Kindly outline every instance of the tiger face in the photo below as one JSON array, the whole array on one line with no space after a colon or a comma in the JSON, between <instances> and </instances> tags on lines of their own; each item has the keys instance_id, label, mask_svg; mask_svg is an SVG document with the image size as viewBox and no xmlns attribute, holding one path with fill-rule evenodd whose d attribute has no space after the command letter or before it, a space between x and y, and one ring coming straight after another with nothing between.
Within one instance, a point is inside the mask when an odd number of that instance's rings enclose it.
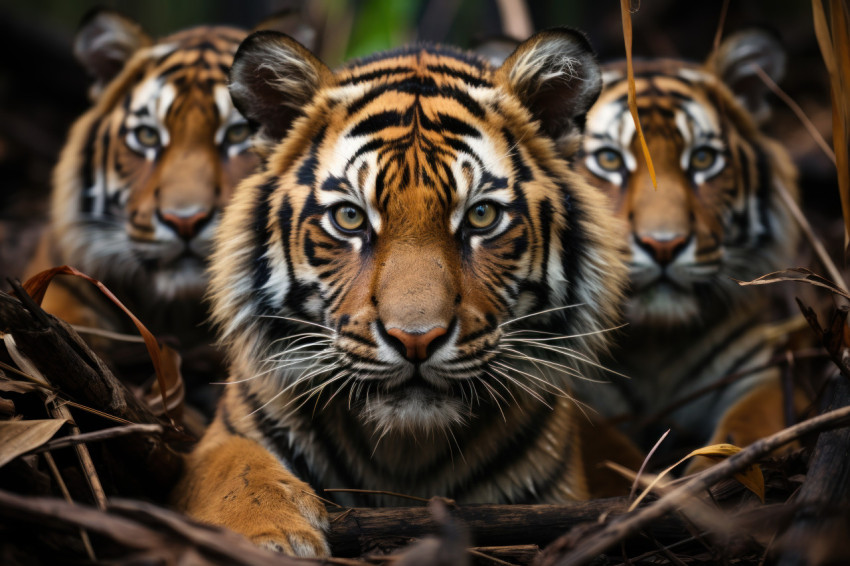
<instances>
[{"instance_id":1,"label":"tiger face","mask_svg":"<svg viewBox=\"0 0 850 566\"><path fill-rule=\"evenodd\" d=\"M573 31L553 29L525 42L498 70L474 56L444 47L416 46L354 62L335 74L295 42L276 34L254 34L241 45L231 76L231 92L238 108L259 128L258 135L269 146L289 131L268 157L265 168L241 185L216 238L211 281L214 317L233 360L232 376L275 422L284 423L292 409L316 398L316 406L339 406L374 436L440 431L474 421L478 410L499 415L488 401L551 400L577 365L592 361L605 340L598 331L613 324L624 273L612 242L607 238L608 222L602 198L569 169L554 147L578 135L574 122L596 97L600 77L585 38ZM574 338L568 349L553 344L550 351L563 353L564 362L527 362L519 329L549 327ZM544 378L546 364L557 369ZM305 333L290 337L299 326Z\"/></svg>"},{"instance_id":2,"label":"tiger face","mask_svg":"<svg viewBox=\"0 0 850 566\"><path fill-rule=\"evenodd\" d=\"M200 298L206 283L204 272L213 232L224 204L230 199L234 185L254 169L259 161L251 150L248 123L232 105L227 86L227 74L237 47L247 33L227 27L203 27L181 32L154 42L133 22L111 11L99 11L83 24L75 45L76 55L98 79L92 91L95 105L75 123L55 173L52 209L52 264L68 263L104 282L146 322L172 333L179 327L195 328L203 318Z\"/></svg>"},{"instance_id":3,"label":"tiger face","mask_svg":"<svg viewBox=\"0 0 850 566\"><path fill-rule=\"evenodd\" d=\"M785 61L775 38L760 32L749 32L730 37L708 63L702 66L669 60L636 62L635 69L638 114L657 177L657 189L653 188L627 102L628 85L624 65L606 66L604 91L588 115L582 156L577 166L608 198L617 217L622 221L620 243L630 261L631 292L625 313L632 323L667 326L698 324L748 300L749 293L731 279L747 280L789 265L796 245L796 227L776 193L780 184L795 198L795 177L789 156L774 142L758 131L758 122L765 118L764 97L767 91L752 65L759 65L777 80Z\"/></svg>"}]
</instances>

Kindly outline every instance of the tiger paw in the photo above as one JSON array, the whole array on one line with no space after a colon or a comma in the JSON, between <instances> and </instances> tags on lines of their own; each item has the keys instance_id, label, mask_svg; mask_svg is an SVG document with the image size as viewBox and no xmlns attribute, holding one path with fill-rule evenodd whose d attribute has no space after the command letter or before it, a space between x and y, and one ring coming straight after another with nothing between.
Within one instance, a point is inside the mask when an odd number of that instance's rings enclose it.
<instances>
[{"instance_id":1,"label":"tiger paw","mask_svg":"<svg viewBox=\"0 0 850 566\"><path fill-rule=\"evenodd\" d=\"M300 480L263 448L251 440L227 435L221 443L215 433L218 428L215 422L206 436L211 445L205 447L203 443L187 460L184 475L172 494L172 501L175 507L200 521L225 527L243 535L256 544L274 551L300 557L329 556L330 552L324 533L328 527L327 512L323 503L308 484Z\"/></svg>"},{"instance_id":2,"label":"tiger paw","mask_svg":"<svg viewBox=\"0 0 850 566\"><path fill-rule=\"evenodd\" d=\"M276 485L262 486L246 494L249 499L234 503L240 507L231 517L234 523L225 525L244 534L255 544L270 550L293 556L306 557L319 557L330 556L330 550L324 534L328 527L327 513L323 504L315 496L309 486L297 480L295 484L281 482Z\"/></svg>"}]
</instances>

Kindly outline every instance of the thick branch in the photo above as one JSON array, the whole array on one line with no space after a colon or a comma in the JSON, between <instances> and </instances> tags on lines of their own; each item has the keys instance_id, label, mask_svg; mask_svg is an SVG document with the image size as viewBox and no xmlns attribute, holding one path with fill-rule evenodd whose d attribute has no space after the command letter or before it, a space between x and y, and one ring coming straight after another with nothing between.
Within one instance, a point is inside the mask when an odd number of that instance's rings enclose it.
<instances>
[{"instance_id":1,"label":"thick branch","mask_svg":"<svg viewBox=\"0 0 850 566\"><path fill-rule=\"evenodd\" d=\"M464 505L452 510L452 515L469 529L473 544L480 546L546 545L574 526L597 521L604 514L615 516L624 513L628 505L626 498L612 498L558 505ZM376 551L388 551L405 545L412 540L437 532L438 527L428 509L423 506L404 508L353 508L332 513L329 540L334 556L359 556ZM652 524L651 532L660 540L677 540L685 536L686 530L678 519L669 517Z\"/></svg>"}]
</instances>

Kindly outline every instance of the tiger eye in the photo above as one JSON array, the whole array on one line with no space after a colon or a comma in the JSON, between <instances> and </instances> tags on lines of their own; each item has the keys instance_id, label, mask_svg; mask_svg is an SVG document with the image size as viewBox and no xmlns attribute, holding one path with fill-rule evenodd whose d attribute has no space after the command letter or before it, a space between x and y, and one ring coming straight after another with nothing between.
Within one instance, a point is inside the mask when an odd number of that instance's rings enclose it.
<instances>
[{"instance_id":1,"label":"tiger eye","mask_svg":"<svg viewBox=\"0 0 850 566\"><path fill-rule=\"evenodd\" d=\"M335 208L332 216L335 223L341 230L350 232L359 230L365 226L365 214L357 207L350 205L342 205Z\"/></svg>"},{"instance_id":2,"label":"tiger eye","mask_svg":"<svg viewBox=\"0 0 850 566\"><path fill-rule=\"evenodd\" d=\"M484 229L493 225L498 218L498 210L494 204L486 202L475 205L467 211L467 219L471 227L478 229Z\"/></svg>"},{"instance_id":3,"label":"tiger eye","mask_svg":"<svg viewBox=\"0 0 850 566\"><path fill-rule=\"evenodd\" d=\"M618 151L608 148L604 148L599 150L594 154L597 162L602 169L609 171L619 171L623 165L623 157Z\"/></svg>"},{"instance_id":4,"label":"tiger eye","mask_svg":"<svg viewBox=\"0 0 850 566\"><path fill-rule=\"evenodd\" d=\"M709 169L714 163L717 157L717 152L715 149L708 147L700 147L692 152L690 158L690 167L694 170L699 171Z\"/></svg>"},{"instance_id":5,"label":"tiger eye","mask_svg":"<svg viewBox=\"0 0 850 566\"><path fill-rule=\"evenodd\" d=\"M136 139L140 145L147 147L157 147L160 143L160 137L158 131L152 127L143 125L135 128L134 133Z\"/></svg>"},{"instance_id":6,"label":"tiger eye","mask_svg":"<svg viewBox=\"0 0 850 566\"><path fill-rule=\"evenodd\" d=\"M250 129L246 123L236 123L227 128L224 138L227 144L234 145L239 144L247 140L250 134Z\"/></svg>"}]
</instances>

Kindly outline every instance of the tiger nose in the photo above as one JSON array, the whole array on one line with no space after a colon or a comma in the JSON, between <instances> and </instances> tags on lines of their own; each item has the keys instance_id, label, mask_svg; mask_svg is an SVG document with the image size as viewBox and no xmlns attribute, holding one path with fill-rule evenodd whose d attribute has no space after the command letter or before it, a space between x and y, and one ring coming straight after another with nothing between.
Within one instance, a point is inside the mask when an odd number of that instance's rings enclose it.
<instances>
[{"instance_id":1,"label":"tiger nose","mask_svg":"<svg viewBox=\"0 0 850 566\"><path fill-rule=\"evenodd\" d=\"M689 235L663 239L657 239L650 236L636 238L641 248L648 252L659 265L665 266L671 263L688 245L690 239Z\"/></svg>"},{"instance_id":2,"label":"tiger nose","mask_svg":"<svg viewBox=\"0 0 850 566\"><path fill-rule=\"evenodd\" d=\"M425 360L430 354L427 349L437 338L446 334L448 329L442 327L436 327L424 333L410 333L398 328L388 328L386 332L402 344L395 344L410 362L420 362Z\"/></svg>"},{"instance_id":3,"label":"tiger nose","mask_svg":"<svg viewBox=\"0 0 850 566\"><path fill-rule=\"evenodd\" d=\"M209 222L212 217L212 210L201 210L203 211L186 214L175 211L156 211L160 221L174 231L180 238L188 241L195 237Z\"/></svg>"}]
</instances>

